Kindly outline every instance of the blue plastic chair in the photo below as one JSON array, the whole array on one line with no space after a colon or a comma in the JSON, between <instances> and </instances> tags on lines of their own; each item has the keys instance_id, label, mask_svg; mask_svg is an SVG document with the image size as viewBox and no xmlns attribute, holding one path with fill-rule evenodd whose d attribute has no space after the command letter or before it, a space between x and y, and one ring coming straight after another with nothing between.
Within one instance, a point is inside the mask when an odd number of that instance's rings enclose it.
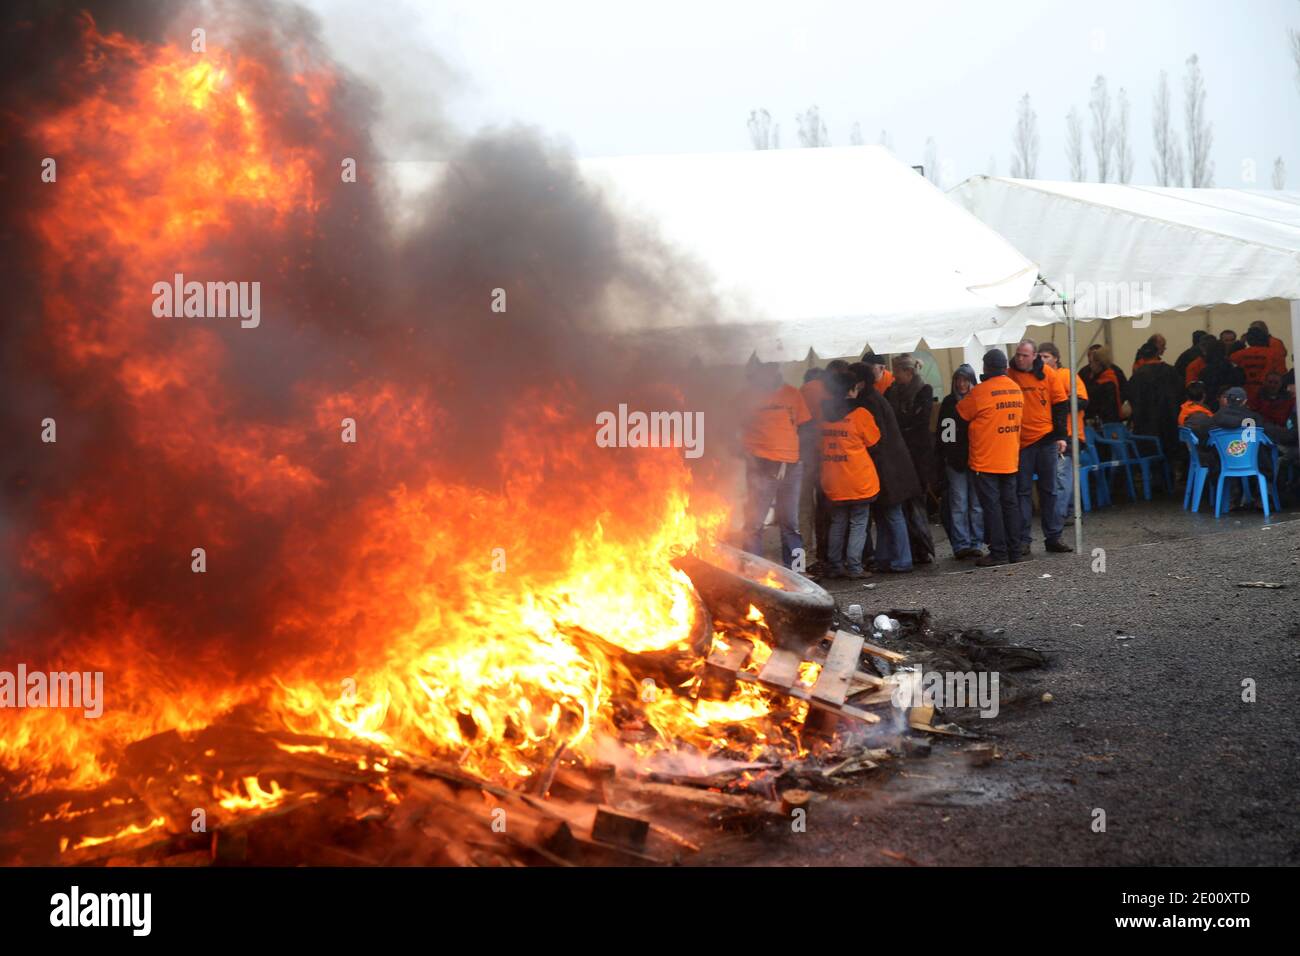
<instances>
[{"instance_id":1,"label":"blue plastic chair","mask_svg":"<svg viewBox=\"0 0 1300 956\"><path fill-rule=\"evenodd\" d=\"M1139 468L1142 476L1145 500L1150 500L1152 495L1151 464L1158 463L1163 465L1164 490L1168 491L1172 490L1172 477L1169 463L1156 436L1139 435L1133 434L1123 423L1104 423L1101 428L1105 440L1116 443L1116 447L1122 448L1122 459ZM1144 454L1140 449L1140 442L1151 442L1156 451Z\"/></svg>"},{"instance_id":2,"label":"blue plastic chair","mask_svg":"<svg viewBox=\"0 0 1300 956\"><path fill-rule=\"evenodd\" d=\"M1150 499L1151 480L1150 482L1151 465L1158 464L1162 466L1163 487L1166 492L1173 490L1172 471L1159 438L1153 435L1138 434L1131 431L1122 423L1107 423L1102 425L1102 433L1107 439L1126 442L1129 459L1133 461L1141 468L1146 499Z\"/></svg>"},{"instance_id":3,"label":"blue plastic chair","mask_svg":"<svg viewBox=\"0 0 1300 956\"><path fill-rule=\"evenodd\" d=\"M1117 461L1101 461L1095 448L1088 443L1080 443L1080 482L1082 503L1085 513L1091 511L1093 507L1089 479L1096 478L1096 504L1098 508L1108 506L1112 503L1107 473L1124 466Z\"/></svg>"},{"instance_id":4,"label":"blue plastic chair","mask_svg":"<svg viewBox=\"0 0 1300 956\"><path fill-rule=\"evenodd\" d=\"M1215 518L1221 517L1222 512L1224 483L1227 478L1241 478L1243 490L1248 491L1250 479L1254 478L1258 480L1265 520L1270 516L1270 491L1267 479L1259 467L1259 450L1262 445L1273 444L1261 430L1254 429L1253 440L1246 440L1246 429L1212 429L1209 434L1209 440L1219 455L1220 471L1216 489L1215 508Z\"/></svg>"},{"instance_id":5,"label":"blue plastic chair","mask_svg":"<svg viewBox=\"0 0 1300 956\"><path fill-rule=\"evenodd\" d=\"M1179 437L1188 450L1189 464L1186 487L1183 502L1183 509L1198 512L1203 497L1205 485L1210 469L1202 463L1198 452L1200 443L1195 432L1182 425L1179 429Z\"/></svg>"},{"instance_id":6,"label":"blue plastic chair","mask_svg":"<svg viewBox=\"0 0 1300 956\"><path fill-rule=\"evenodd\" d=\"M1137 464L1129 458L1129 447L1126 442L1103 438L1093 426L1086 426L1085 431L1088 446L1097 457L1097 461L1104 471L1110 471L1109 480L1113 483L1115 473L1122 471L1126 481L1130 501L1137 500L1133 478L1133 469ZM1100 448L1110 448L1111 457L1105 461L1100 458ZM1150 498L1149 481L1146 485L1146 498Z\"/></svg>"}]
</instances>

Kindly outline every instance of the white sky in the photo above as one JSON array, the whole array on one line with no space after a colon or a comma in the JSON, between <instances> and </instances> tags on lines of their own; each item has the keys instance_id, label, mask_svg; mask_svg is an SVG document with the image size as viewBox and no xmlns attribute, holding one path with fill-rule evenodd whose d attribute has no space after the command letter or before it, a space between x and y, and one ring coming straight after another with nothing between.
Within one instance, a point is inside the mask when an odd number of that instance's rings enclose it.
<instances>
[{"instance_id":1,"label":"white sky","mask_svg":"<svg viewBox=\"0 0 1300 956\"><path fill-rule=\"evenodd\" d=\"M751 148L745 122L751 109L767 108L781 125L782 146L797 144L795 113L818 104L834 145L846 145L855 120L872 144L888 129L895 152L908 163L921 163L927 136L935 138L946 188L975 173L1008 175L1016 102L1027 91L1038 114L1041 142L1038 177L1068 179L1064 147L1065 114L1073 104L1085 118L1093 78L1104 73L1113 94L1125 86L1132 104L1131 139L1136 155L1133 182L1152 183L1150 103L1160 69L1168 69L1180 137L1184 60L1197 52L1206 79L1208 116L1214 123L1215 185L1269 188L1274 157L1284 157L1290 189L1300 189L1300 92L1285 30L1300 27L1300 0L992 0L982 3L933 0L924 3L731 0L451 0L435 3L307 0L325 19L327 39L356 71L378 83L390 113L437 100L461 131L521 121L538 127L584 156L741 150ZM429 149L394 147L392 159L428 159ZM450 71L438 68L421 49L434 51ZM1097 174L1089 151L1089 179Z\"/></svg>"}]
</instances>

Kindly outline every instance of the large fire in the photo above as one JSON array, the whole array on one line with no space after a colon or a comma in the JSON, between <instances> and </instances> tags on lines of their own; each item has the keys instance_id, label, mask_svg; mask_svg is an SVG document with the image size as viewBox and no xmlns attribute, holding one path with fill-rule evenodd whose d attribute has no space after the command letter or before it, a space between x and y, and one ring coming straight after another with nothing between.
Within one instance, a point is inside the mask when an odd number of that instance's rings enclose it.
<instances>
[{"instance_id":1,"label":"large fire","mask_svg":"<svg viewBox=\"0 0 1300 956\"><path fill-rule=\"evenodd\" d=\"M289 398L295 418L244 413L231 336L262 334L213 321L151 317L147 289L176 273L226 279L221 265L249 232L310 235L335 202L341 145L327 136L280 127L286 97L298 116L326 120L337 85L331 70L307 60L289 75L233 52L210 48L204 55L102 33L87 19L84 26L85 95L36 121L35 138L63 161L38 224L42 331L61 379L94 382L80 402L114 405L125 447L102 450L105 474L132 475L136 501L113 500L93 479L46 502L21 544L26 571L48 588L47 600L76 602L84 611L74 624L16 635L9 648L34 667L105 672L106 708L97 721L62 709L8 711L0 741L0 764L23 792L92 787L113 777L125 746L161 731L199 729L241 704L253 708L259 720L306 734L368 741L391 753L437 753L482 776L518 784L562 752L579 760L605 751L612 740L639 756L676 748L706 753L721 745L724 725L761 718L773 705L750 683L728 701L695 700L680 687L649 688L623 655L683 651L711 628L689 580L668 561L716 535L728 517L724 506L704 501L679 453L660 449L599 450L573 382L524 395L500 427L498 487L453 480L440 464L455 451L438 444L446 416L436 382L422 387L356 374L339 386L324 375L300 379ZM266 583L254 593L218 593L225 545L261 520L301 514L263 560ZM176 565L160 570L152 595L119 587L117 575L160 540L174 542ZM251 777L217 793L226 810L274 806L286 796L277 784ZM244 601L274 608L267 630L228 643L221 620L237 635ZM194 616L216 619L200 640L176 634L177 607L191 602ZM337 507L322 502L339 475L366 490ZM169 483L191 478L214 493L180 501ZM341 421L353 419L362 437L352 446L338 440ZM206 548L207 574L192 573L191 548ZM302 264L270 262L269 270L295 270ZM753 746L780 742L759 731Z\"/></svg>"}]
</instances>

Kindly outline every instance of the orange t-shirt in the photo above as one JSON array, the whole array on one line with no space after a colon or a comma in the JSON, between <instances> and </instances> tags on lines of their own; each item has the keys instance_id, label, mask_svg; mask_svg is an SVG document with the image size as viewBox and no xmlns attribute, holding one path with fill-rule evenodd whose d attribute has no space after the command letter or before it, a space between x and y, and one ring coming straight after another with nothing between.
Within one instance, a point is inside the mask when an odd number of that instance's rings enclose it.
<instances>
[{"instance_id":1,"label":"orange t-shirt","mask_svg":"<svg viewBox=\"0 0 1300 956\"><path fill-rule=\"evenodd\" d=\"M1189 385L1198 379L1206 364L1204 357L1197 357L1188 364L1185 374L1185 385Z\"/></svg>"},{"instance_id":2,"label":"orange t-shirt","mask_svg":"<svg viewBox=\"0 0 1300 956\"><path fill-rule=\"evenodd\" d=\"M1068 400L1068 386L1064 386L1060 378L1045 368L1043 378L1039 379L1031 372L1021 372L1013 367L1008 369L1007 376L1021 388L1024 394L1024 400L1020 433L1021 448L1030 445L1053 431L1052 406L1057 403Z\"/></svg>"},{"instance_id":3,"label":"orange t-shirt","mask_svg":"<svg viewBox=\"0 0 1300 956\"><path fill-rule=\"evenodd\" d=\"M1285 373L1285 365L1287 350L1284 344L1276 337L1271 336L1268 347L1275 354L1275 368L1281 373Z\"/></svg>"},{"instance_id":4,"label":"orange t-shirt","mask_svg":"<svg viewBox=\"0 0 1300 956\"><path fill-rule=\"evenodd\" d=\"M1068 402L1069 398L1068 369L1057 367L1056 371L1064 396L1063 400ZM1088 401L1088 393L1082 378L1076 374L1075 378L1078 401L1082 403ZM1086 432L1084 422L1085 414L1082 410L1077 413L1077 421L1080 440L1080 444L1084 443ZM1074 434L1074 423L1067 418L1067 437Z\"/></svg>"},{"instance_id":5,"label":"orange t-shirt","mask_svg":"<svg viewBox=\"0 0 1300 956\"><path fill-rule=\"evenodd\" d=\"M765 397L752 412L744 431L743 442L747 451L754 456L779 462L794 463L800 461L798 427L812 419L801 392L787 383Z\"/></svg>"},{"instance_id":6,"label":"orange t-shirt","mask_svg":"<svg viewBox=\"0 0 1300 956\"><path fill-rule=\"evenodd\" d=\"M966 397L957 403L956 410L969 424L969 465L973 471L994 474L1015 474L1019 468L1020 431L1024 393L1016 383L1006 376L995 376L973 387Z\"/></svg>"},{"instance_id":7,"label":"orange t-shirt","mask_svg":"<svg viewBox=\"0 0 1300 956\"><path fill-rule=\"evenodd\" d=\"M1178 424L1180 427L1185 425L1187 418L1194 414L1201 413L1212 417L1211 411L1206 407L1199 403L1191 401L1184 401L1180 408L1178 418Z\"/></svg>"},{"instance_id":8,"label":"orange t-shirt","mask_svg":"<svg viewBox=\"0 0 1300 956\"><path fill-rule=\"evenodd\" d=\"M867 449L879 442L881 435L874 417L866 409L858 407L851 410L844 418L834 422L825 421L821 423L821 487L827 498L833 501L853 501L876 497L880 489L879 478L873 461Z\"/></svg>"},{"instance_id":9,"label":"orange t-shirt","mask_svg":"<svg viewBox=\"0 0 1300 956\"><path fill-rule=\"evenodd\" d=\"M828 396L824 382L819 379L813 379L803 384L799 389L802 395L813 422L819 422L823 419L822 403Z\"/></svg>"},{"instance_id":10,"label":"orange t-shirt","mask_svg":"<svg viewBox=\"0 0 1300 956\"><path fill-rule=\"evenodd\" d=\"M1245 387L1248 403L1253 404L1260 389L1264 383L1266 376L1273 371L1283 375L1286 368L1277 366L1277 353L1268 347L1250 346L1232 354L1228 360L1242 369L1246 379Z\"/></svg>"},{"instance_id":11,"label":"orange t-shirt","mask_svg":"<svg viewBox=\"0 0 1300 956\"><path fill-rule=\"evenodd\" d=\"M874 386L879 393L883 395L894 382L894 377L887 367L882 373L880 377L876 379Z\"/></svg>"}]
</instances>

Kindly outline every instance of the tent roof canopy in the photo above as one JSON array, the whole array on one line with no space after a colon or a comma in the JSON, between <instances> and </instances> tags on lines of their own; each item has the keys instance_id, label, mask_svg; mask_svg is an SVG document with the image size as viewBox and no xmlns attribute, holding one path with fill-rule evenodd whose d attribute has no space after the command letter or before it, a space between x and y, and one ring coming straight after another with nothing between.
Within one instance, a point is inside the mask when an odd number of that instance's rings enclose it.
<instances>
[{"instance_id":1,"label":"tent roof canopy","mask_svg":"<svg viewBox=\"0 0 1300 956\"><path fill-rule=\"evenodd\" d=\"M1044 276L1074 304L1076 318L1112 318L1277 298L1300 299L1300 192L1207 188L1182 188L1012 179L976 176L953 188L949 195L1040 265Z\"/></svg>"},{"instance_id":2,"label":"tent roof canopy","mask_svg":"<svg viewBox=\"0 0 1300 956\"><path fill-rule=\"evenodd\" d=\"M1025 326L1025 314L1017 309L1030 299L1039 272L1035 264L883 147L859 147L771 150L721 154L647 156L581 160L581 171L631 223L648 220L679 253L701 264L722 307L718 325L657 329L645 335L670 335L691 345L708 361L740 362L756 351L764 360L802 360L811 348L824 357L860 353L866 345L881 353L909 350L923 339L932 347L962 346L974 339L1012 341Z\"/></svg>"}]
</instances>

